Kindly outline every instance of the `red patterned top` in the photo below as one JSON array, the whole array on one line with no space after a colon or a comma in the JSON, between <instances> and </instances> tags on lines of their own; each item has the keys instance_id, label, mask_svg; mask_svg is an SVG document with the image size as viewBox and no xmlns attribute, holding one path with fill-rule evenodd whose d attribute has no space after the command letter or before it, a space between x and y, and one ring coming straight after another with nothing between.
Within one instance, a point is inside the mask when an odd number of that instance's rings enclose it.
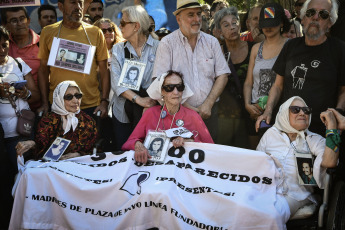
<instances>
[{"instance_id":1,"label":"red patterned top","mask_svg":"<svg viewBox=\"0 0 345 230\"><path fill-rule=\"evenodd\" d=\"M78 119L78 125L74 132L71 128L71 130L63 136L64 131L62 127L62 123L61 116L53 112L49 113L42 117L38 124L37 131L35 138L37 152L35 154L36 158L41 158L56 138L57 137L61 137L72 141L70 144L64 153L64 154L76 152L80 153L82 155L90 154L94 145L95 144L98 132L97 133L96 123L91 117L82 111L80 113L75 115Z\"/></svg>"}]
</instances>

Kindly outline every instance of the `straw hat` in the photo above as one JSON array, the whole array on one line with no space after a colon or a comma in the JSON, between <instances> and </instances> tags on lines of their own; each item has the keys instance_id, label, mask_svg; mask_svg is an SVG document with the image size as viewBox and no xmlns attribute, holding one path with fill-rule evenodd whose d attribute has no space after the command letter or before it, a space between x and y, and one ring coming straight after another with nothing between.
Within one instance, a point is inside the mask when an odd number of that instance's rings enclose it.
<instances>
[{"instance_id":1,"label":"straw hat","mask_svg":"<svg viewBox=\"0 0 345 230\"><path fill-rule=\"evenodd\" d=\"M201 8L201 7L200 3L196 0L177 0L177 10L172 13L176 16L180 11L181 11L188 8Z\"/></svg>"}]
</instances>

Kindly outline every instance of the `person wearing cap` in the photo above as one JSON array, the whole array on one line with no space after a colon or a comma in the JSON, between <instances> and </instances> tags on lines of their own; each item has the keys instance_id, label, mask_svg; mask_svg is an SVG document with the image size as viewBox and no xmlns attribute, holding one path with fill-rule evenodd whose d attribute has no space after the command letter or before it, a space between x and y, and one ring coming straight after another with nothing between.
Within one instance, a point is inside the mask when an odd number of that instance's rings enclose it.
<instances>
[{"instance_id":1,"label":"person wearing cap","mask_svg":"<svg viewBox=\"0 0 345 230\"><path fill-rule=\"evenodd\" d=\"M156 78L147 90L148 93L151 98L157 100L161 104L150 108L144 113L141 119L126 143L122 146L122 150L135 150L135 159L137 162L146 163L147 161L151 157L143 143L149 130L159 130L163 131L173 128L184 127L194 134L190 139L185 139L181 137L175 138L172 142L175 148L182 146L185 141L191 141L209 143L214 143L207 128L200 116L194 111L183 106L182 103L194 94L184 80L182 73L176 72L171 70Z\"/></svg>"},{"instance_id":2,"label":"person wearing cap","mask_svg":"<svg viewBox=\"0 0 345 230\"><path fill-rule=\"evenodd\" d=\"M256 123L257 130L262 120L266 120L266 124L271 122L272 114L279 101L284 101L292 96L299 96L303 98L309 106L313 107L313 115L310 130L321 135L325 134L325 127L318 117L320 113L328 108L335 108L344 113L345 105L345 43L333 37L328 37L327 33L337 20L338 16L338 3L334 0L307 0L301 10L303 29L305 36L289 40L285 45L273 66L273 70L276 74L276 80L270 91L266 107L264 114L259 117Z\"/></svg>"},{"instance_id":3,"label":"person wearing cap","mask_svg":"<svg viewBox=\"0 0 345 230\"><path fill-rule=\"evenodd\" d=\"M155 32L159 38L159 40L160 40L167 35L171 33L171 31L166 28L163 27L161 28Z\"/></svg>"},{"instance_id":4,"label":"person wearing cap","mask_svg":"<svg viewBox=\"0 0 345 230\"><path fill-rule=\"evenodd\" d=\"M218 115L216 102L219 96L222 92L228 80L230 70L223 55L218 40L212 36L200 31L201 23L201 6L197 0L177 0L177 10L173 12L179 25L179 29L164 37L158 46L154 68L152 77L155 78L171 69L181 72L185 76L184 80L191 88L195 94L185 102L185 106L189 107L200 114L209 130L213 139L217 140Z\"/></svg>"},{"instance_id":5,"label":"person wearing cap","mask_svg":"<svg viewBox=\"0 0 345 230\"><path fill-rule=\"evenodd\" d=\"M255 121L260 114L261 116L263 109L258 104L260 98L267 96L275 79L275 74L271 69L281 50L287 39L281 35L289 29L289 22L285 14L283 7L277 3L267 3L261 8L260 15L259 25L265 36L265 40L263 42L255 44L252 49L246 78L243 90L245 107L251 118L251 129L249 130L250 136L251 148L255 149L259 139L254 129Z\"/></svg>"}]
</instances>

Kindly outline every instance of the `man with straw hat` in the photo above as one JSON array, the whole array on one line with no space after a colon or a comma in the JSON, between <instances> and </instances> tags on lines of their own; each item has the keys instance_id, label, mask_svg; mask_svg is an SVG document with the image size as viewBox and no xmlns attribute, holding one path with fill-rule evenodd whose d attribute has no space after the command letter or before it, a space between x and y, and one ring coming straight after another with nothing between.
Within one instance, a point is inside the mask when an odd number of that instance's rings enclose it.
<instances>
[{"instance_id":1,"label":"man with straw hat","mask_svg":"<svg viewBox=\"0 0 345 230\"><path fill-rule=\"evenodd\" d=\"M218 121L217 106L216 101L227 83L230 70L222 53L218 40L212 36L200 31L201 25L201 6L197 0L177 0L177 10L173 12L179 25L179 29L163 38L160 43L157 50L155 63L152 77L155 78L171 69L183 73L185 82L191 87L194 95L187 100L184 105L198 112L203 119L210 132L213 139L216 140L217 134Z\"/></svg>"}]
</instances>

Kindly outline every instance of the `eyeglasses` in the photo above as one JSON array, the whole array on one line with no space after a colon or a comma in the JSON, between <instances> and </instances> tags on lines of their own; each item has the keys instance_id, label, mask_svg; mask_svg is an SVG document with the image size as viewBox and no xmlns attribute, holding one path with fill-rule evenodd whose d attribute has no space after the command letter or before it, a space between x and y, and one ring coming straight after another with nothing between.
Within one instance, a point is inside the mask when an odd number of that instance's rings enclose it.
<instances>
[{"instance_id":1,"label":"eyeglasses","mask_svg":"<svg viewBox=\"0 0 345 230\"><path fill-rule=\"evenodd\" d=\"M319 17L325 20L329 18L330 14L328 11L323 9L323 10L318 11L313 8L311 8L307 10L305 15L309 18L314 16L317 12L318 13L318 17Z\"/></svg>"},{"instance_id":2,"label":"eyeglasses","mask_svg":"<svg viewBox=\"0 0 345 230\"><path fill-rule=\"evenodd\" d=\"M162 88L167 92L172 92L176 86L176 89L180 92L182 92L185 88L185 86L182 82L181 84L177 84L163 85Z\"/></svg>"},{"instance_id":3,"label":"eyeglasses","mask_svg":"<svg viewBox=\"0 0 345 230\"><path fill-rule=\"evenodd\" d=\"M125 27L127 24L131 24L136 22L127 22L121 19L120 23L121 27Z\"/></svg>"},{"instance_id":4,"label":"eyeglasses","mask_svg":"<svg viewBox=\"0 0 345 230\"><path fill-rule=\"evenodd\" d=\"M70 94L68 94L64 95L64 100L65 100L69 101L73 99L74 96L76 99L81 99L82 98L82 94L80 93L75 93L74 95Z\"/></svg>"},{"instance_id":5,"label":"eyeglasses","mask_svg":"<svg viewBox=\"0 0 345 230\"><path fill-rule=\"evenodd\" d=\"M301 110L305 113L303 114L310 115L312 112L312 108L310 107L304 107L294 106L290 106L289 108L290 112L294 114L298 114L300 111Z\"/></svg>"},{"instance_id":6,"label":"eyeglasses","mask_svg":"<svg viewBox=\"0 0 345 230\"><path fill-rule=\"evenodd\" d=\"M102 29L101 29L103 33L104 34L108 33L106 32L113 33L114 32L114 28L112 27L107 28L105 29L106 28Z\"/></svg>"},{"instance_id":7,"label":"eyeglasses","mask_svg":"<svg viewBox=\"0 0 345 230\"><path fill-rule=\"evenodd\" d=\"M296 2L295 4L296 8L298 5L298 7L302 7L304 3L300 2Z\"/></svg>"},{"instance_id":8,"label":"eyeglasses","mask_svg":"<svg viewBox=\"0 0 345 230\"><path fill-rule=\"evenodd\" d=\"M11 18L9 21L9 23L13 24L11 25L16 25L20 22L21 23L27 23L27 18L24 16L22 16L18 18Z\"/></svg>"}]
</instances>

